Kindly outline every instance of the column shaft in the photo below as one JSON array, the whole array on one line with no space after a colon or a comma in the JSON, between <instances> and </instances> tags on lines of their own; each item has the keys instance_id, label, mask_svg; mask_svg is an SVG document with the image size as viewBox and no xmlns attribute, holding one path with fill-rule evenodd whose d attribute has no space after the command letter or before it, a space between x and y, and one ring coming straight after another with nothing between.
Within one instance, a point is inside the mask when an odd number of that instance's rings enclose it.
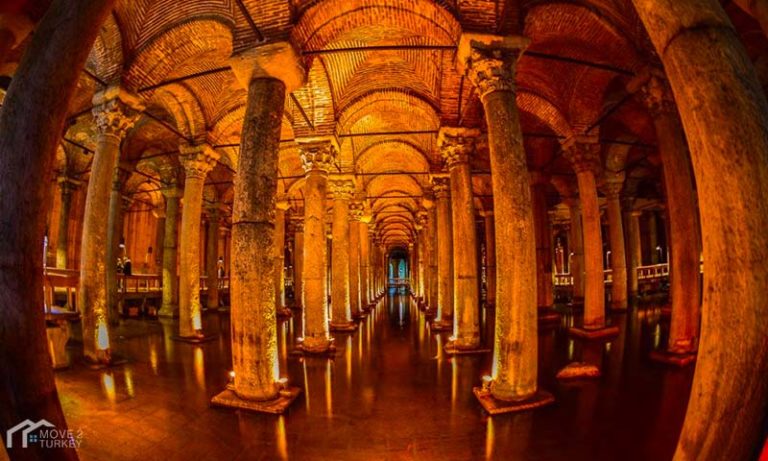
<instances>
[{"instance_id":1,"label":"column shaft","mask_svg":"<svg viewBox=\"0 0 768 461\"><path fill-rule=\"evenodd\" d=\"M436 204L437 234L438 291L436 320L439 322L451 319L453 315L453 264L452 260L453 246L453 237L451 217L451 202L449 193L450 183L441 177L435 184Z\"/></svg>"},{"instance_id":2,"label":"column shaft","mask_svg":"<svg viewBox=\"0 0 768 461\"><path fill-rule=\"evenodd\" d=\"M547 309L552 308L554 301L554 290L552 270L551 233L549 222L549 217L546 199L546 187L547 183L542 179L532 184L532 197L536 243L537 287L537 304L539 309Z\"/></svg>"},{"instance_id":3,"label":"column shaft","mask_svg":"<svg viewBox=\"0 0 768 461\"><path fill-rule=\"evenodd\" d=\"M428 277L428 309L436 312L438 304L438 294L439 290L438 283L438 248L437 244L438 232L437 213L434 206L428 211L429 217L428 222L427 235L429 248L428 252L429 256Z\"/></svg>"},{"instance_id":4,"label":"column shaft","mask_svg":"<svg viewBox=\"0 0 768 461\"><path fill-rule=\"evenodd\" d=\"M338 326L349 326L352 319L350 295L350 238L349 201L351 193L354 189L354 184L349 180L349 194L342 190L344 186L336 182L332 183L334 191L332 237L332 288L331 292L332 322L331 327Z\"/></svg>"},{"instance_id":5,"label":"column shaft","mask_svg":"<svg viewBox=\"0 0 768 461\"><path fill-rule=\"evenodd\" d=\"M303 281L304 273L304 239L303 218L302 216L302 221L296 225L296 229L294 237L294 303L300 308L304 308L304 285Z\"/></svg>"},{"instance_id":6,"label":"column shaft","mask_svg":"<svg viewBox=\"0 0 768 461\"><path fill-rule=\"evenodd\" d=\"M370 276L370 233L368 225L360 225L360 263L361 301L363 309L367 309L373 300L371 295Z\"/></svg>"},{"instance_id":7,"label":"column shaft","mask_svg":"<svg viewBox=\"0 0 768 461\"><path fill-rule=\"evenodd\" d=\"M484 233L486 248L486 287L487 293L486 304L489 306L495 306L496 292L496 261L495 238L495 223L493 213L488 211L484 213Z\"/></svg>"},{"instance_id":8,"label":"column shaft","mask_svg":"<svg viewBox=\"0 0 768 461\"><path fill-rule=\"evenodd\" d=\"M211 211L209 214L206 245L206 265L207 287L207 309L217 310L219 306L218 271L217 265L218 257L219 227L220 219L216 211Z\"/></svg>"},{"instance_id":9,"label":"column shaft","mask_svg":"<svg viewBox=\"0 0 768 461\"><path fill-rule=\"evenodd\" d=\"M163 190L163 194L165 197L165 228L163 242L162 271L162 282L163 286L162 299L162 303L159 315L166 317L173 317L178 316L178 304L177 245L178 237L177 233L178 223L179 201L179 190L175 187Z\"/></svg>"},{"instance_id":10,"label":"column shaft","mask_svg":"<svg viewBox=\"0 0 768 461\"><path fill-rule=\"evenodd\" d=\"M607 212L608 216L611 257L612 280L611 293L611 307L618 309L626 309L628 296L626 259L621 204L619 200L618 191L614 193L609 192L607 195Z\"/></svg>"},{"instance_id":11,"label":"column shaft","mask_svg":"<svg viewBox=\"0 0 768 461\"><path fill-rule=\"evenodd\" d=\"M349 234L350 252L349 265L350 293L350 309L353 316L359 316L361 312L360 263L360 229L361 225L359 220L353 220L350 223Z\"/></svg>"},{"instance_id":12,"label":"column shaft","mask_svg":"<svg viewBox=\"0 0 768 461\"><path fill-rule=\"evenodd\" d=\"M281 312L286 308L285 291L285 246L286 212L287 206L282 206L278 205L275 212L274 248L275 268L275 297L276 311Z\"/></svg>"},{"instance_id":13,"label":"column shaft","mask_svg":"<svg viewBox=\"0 0 768 461\"><path fill-rule=\"evenodd\" d=\"M570 224L569 243L569 250L571 254L569 261L569 268L573 281L573 295L574 301L579 302L583 301L584 295L584 263L583 230L579 200L575 199L569 199Z\"/></svg>"},{"instance_id":14,"label":"column shaft","mask_svg":"<svg viewBox=\"0 0 768 461\"><path fill-rule=\"evenodd\" d=\"M591 170L582 170L577 173L580 200L582 208L583 237L585 270L584 329L597 329L605 326L604 285L604 273L602 239L600 223L600 215L595 178Z\"/></svg>"},{"instance_id":15,"label":"column shaft","mask_svg":"<svg viewBox=\"0 0 768 461\"><path fill-rule=\"evenodd\" d=\"M628 276L629 286L629 290L631 294L635 295L639 292L638 269L642 264L642 249L639 217L643 214L639 211L631 211L629 219L628 239L629 255L629 272Z\"/></svg>"},{"instance_id":16,"label":"column shaft","mask_svg":"<svg viewBox=\"0 0 768 461\"><path fill-rule=\"evenodd\" d=\"M56 267L62 269L66 269L68 265L69 233L69 221L71 209L73 190L74 188L71 180L64 179L59 182L61 193L61 204L58 227L56 255Z\"/></svg>"}]
</instances>

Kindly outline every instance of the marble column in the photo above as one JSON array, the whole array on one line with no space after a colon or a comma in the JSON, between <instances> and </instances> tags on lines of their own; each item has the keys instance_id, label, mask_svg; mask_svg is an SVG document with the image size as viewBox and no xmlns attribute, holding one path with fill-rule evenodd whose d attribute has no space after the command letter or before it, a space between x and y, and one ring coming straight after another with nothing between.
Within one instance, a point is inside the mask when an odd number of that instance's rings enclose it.
<instances>
[{"instance_id":1,"label":"marble column","mask_svg":"<svg viewBox=\"0 0 768 461\"><path fill-rule=\"evenodd\" d=\"M232 226L231 312L232 358L234 380L228 388L211 401L216 404L274 413L282 413L298 393L298 389L288 388L280 375L277 340L274 245L275 220L274 215L277 186L280 137L286 94L302 85L305 75L298 55L290 44L279 42L260 46L237 55L230 61L237 79L248 91L234 190Z\"/></svg>"},{"instance_id":2,"label":"marble column","mask_svg":"<svg viewBox=\"0 0 768 461\"><path fill-rule=\"evenodd\" d=\"M350 291L350 308L353 318L360 318L363 314L363 304L361 286L360 253L360 237L361 227L366 227L361 224L361 220L364 212L362 203L358 202L351 202L349 211L350 215L349 236L349 269Z\"/></svg>"},{"instance_id":3,"label":"marble column","mask_svg":"<svg viewBox=\"0 0 768 461\"><path fill-rule=\"evenodd\" d=\"M366 225L360 225L360 274L361 296L361 309L365 310L369 310L373 301L371 296L370 277L370 241L373 234L372 223L370 222L371 216L364 216L361 222Z\"/></svg>"},{"instance_id":4,"label":"marble column","mask_svg":"<svg viewBox=\"0 0 768 461\"><path fill-rule=\"evenodd\" d=\"M610 260L612 272L611 305L613 309L626 310L628 305L627 270L627 259L625 253L624 233L620 197L624 179L622 174L620 178L614 176L607 179L603 188L605 193L609 226L609 232L611 256Z\"/></svg>"},{"instance_id":5,"label":"marble column","mask_svg":"<svg viewBox=\"0 0 768 461\"><path fill-rule=\"evenodd\" d=\"M426 235L428 239L428 276L427 309L430 313L434 313L437 309L438 299L438 249L437 244L438 230L438 226L435 206L431 197L429 197L427 210L429 218L428 219Z\"/></svg>"},{"instance_id":6,"label":"marble column","mask_svg":"<svg viewBox=\"0 0 768 461\"><path fill-rule=\"evenodd\" d=\"M222 211L219 206L209 206L207 211L208 217L208 222L206 240L206 254L207 298L206 307L210 310L218 310L219 306L218 271L217 263L219 254L218 253L219 233L220 223L222 219Z\"/></svg>"},{"instance_id":7,"label":"marble column","mask_svg":"<svg viewBox=\"0 0 768 461\"><path fill-rule=\"evenodd\" d=\"M598 338L618 334L618 327L606 327L605 304L605 292L602 235L596 181L596 174L600 169L600 147L595 137L577 136L569 139L563 144L564 154L576 172L582 212L584 252L585 291L583 324L581 328L571 328L570 333L587 338Z\"/></svg>"},{"instance_id":8,"label":"marble column","mask_svg":"<svg viewBox=\"0 0 768 461\"><path fill-rule=\"evenodd\" d=\"M432 182L436 201L437 239L437 266L438 270L437 283L438 287L437 300L437 310L435 319L433 323L433 328L439 327L444 328L452 327L453 307L453 239L451 215L450 180L447 176L434 176Z\"/></svg>"},{"instance_id":9,"label":"marble column","mask_svg":"<svg viewBox=\"0 0 768 461\"><path fill-rule=\"evenodd\" d=\"M537 303L538 309L544 312L550 312L554 304L554 284L552 270L551 231L550 227L546 193L549 182L549 177L541 172L532 172L531 177L532 200L536 243L537 285Z\"/></svg>"},{"instance_id":10,"label":"marble column","mask_svg":"<svg viewBox=\"0 0 768 461\"><path fill-rule=\"evenodd\" d=\"M495 227L494 214L492 210L488 210L481 212L484 222L484 234L486 249L486 303L487 307L491 307L495 306L496 292L496 263L495 240Z\"/></svg>"},{"instance_id":11,"label":"marble column","mask_svg":"<svg viewBox=\"0 0 768 461\"><path fill-rule=\"evenodd\" d=\"M107 263L114 265L116 261L107 261L108 231L108 217L110 194L114 172L118 161L120 144L127 131L131 128L143 106L138 98L117 87L111 87L94 96L94 112L97 134L97 146L93 159L87 193L83 223L78 298L78 307L82 316L84 354L87 361L106 363L111 362L111 346L106 278Z\"/></svg>"},{"instance_id":12,"label":"marble column","mask_svg":"<svg viewBox=\"0 0 768 461\"><path fill-rule=\"evenodd\" d=\"M352 246L350 240L350 204L355 188L353 178L335 178L329 182L333 198L332 250L331 271L332 275L331 284L331 304L332 312L330 328L334 331L353 331L356 327L352 319L351 284L350 274Z\"/></svg>"},{"instance_id":13,"label":"marble column","mask_svg":"<svg viewBox=\"0 0 768 461\"><path fill-rule=\"evenodd\" d=\"M768 103L751 60L722 4L714 0L632 0L663 65L673 91L689 145L691 161L695 175L703 240L704 281L699 351L685 419L675 455L676 460L750 459L756 456L765 440L765 410L768 404L768 351L765 334L768 329L768 305L764 302L768 284L768 233L768 154Z\"/></svg>"},{"instance_id":14,"label":"marble column","mask_svg":"<svg viewBox=\"0 0 768 461\"><path fill-rule=\"evenodd\" d=\"M325 226L325 218L328 172L334 167L338 150L338 144L333 138L299 142L299 149L303 166L305 171L304 202L303 294L304 329L302 347L305 352L314 353L323 353L329 351L332 345L329 330L327 298L327 246Z\"/></svg>"},{"instance_id":15,"label":"marble column","mask_svg":"<svg viewBox=\"0 0 768 461\"><path fill-rule=\"evenodd\" d=\"M667 209L669 214L670 278L671 313L670 334L667 350L676 355L696 353L699 334L701 287L699 264L701 232L696 211L698 205L689 160L688 147L671 90L662 73L656 69L643 74L630 83L629 89L639 92L654 121L664 175ZM653 250L657 254L654 245Z\"/></svg>"},{"instance_id":16,"label":"marble column","mask_svg":"<svg viewBox=\"0 0 768 461\"><path fill-rule=\"evenodd\" d=\"M583 235L583 229L581 215L581 205L579 199L575 197L569 197L564 199L564 203L568 206L570 218L569 241L569 269L570 273L573 278L572 301L576 305L584 302L584 258Z\"/></svg>"},{"instance_id":17,"label":"marble column","mask_svg":"<svg viewBox=\"0 0 768 461\"><path fill-rule=\"evenodd\" d=\"M428 238L426 235L427 231L428 215L427 210L419 210L416 214L417 244L418 244L418 266L417 270L418 274L418 285L417 294L419 298L420 307L424 307L426 303L426 296L428 257Z\"/></svg>"},{"instance_id":18,"label":"marble column","mask_svg":"<svg viewBox=\"0 0 768 461\"><path fill-rule=\"evenodd\" d=\"M109 206L107 218L107 239L108 245L106 251L107 264L106 269L107 301L110 323L116 326L119 322L119 292L117 268L117 260L123 256L120 246L120 242L123 235L123 212L127 210L129 206L125 205L122 190L125 175L121 173L120 169L116 168L113 174L113 179L109 202Z\"/></svg>"},{"instance_id":19,"label":"marble column","mask_svg":"<svg viewBox=\"0 0 768 461\"><path fill-rule=\"evenodd\" d=\"M301 309L304 305L304 298L303 300L304 290L303 278L304 270L304 220L303 216L293 216L291 220L294 234L294 307Z\"/></svg>"},{"instance_id":20,"label":"marble column","mask_svg":"<svg viewBox=\"0 0 768 461\"><path fill-rule=\"evenodd\" d=\"M59 177L57 181L59 185L61 194L61 205L59 217L56 253L56 267L62 269L66 269L68 265L69 235L69 225L73 192L79 187L80 182L67 177Z\"/></svg>"},{"instance_id":21,"label":"marble column","mask_svg":"<svg viewBox=\"0 0 768 461\"><path fill-rule=\"evenodd\" d=\"M642 249L640 227L640 218L642 215L642 211L631 211L630 215L627 235L628 239L629 263L629 272L628 276L629 286L629 292L633 295L637 295L639 291L638 269L642 264Z\"/></svg>"},{"instance_id":22,"label":"marble column","mask_svg":"<svg viewBox=\"0 0 768 461\"><path fill-rule=\"evenodd\" d=\"M648 229L648 235L650 264L654 265L660 263L658 248L658 228L655 210L649 210L646 216Z\"/></svg>"},{"instance_id":23,"label":"marble column","mask_svg":"<svg viewBox=\"0 0 768 461\"><path fill-rule=\"evenodd\" d=\"M187 340L199 340L203 338L200 298L200 235L203 195L206 176L214 167L219 156L210 145L205 144L199 145L180 145L180 160L185 172L182 215L179 242L179 338Z\"/></svg>"},{"instance_id":24,"label":"marble column","mask_svg":"<svg viewBox=\"0 0 768 461\"><path fill-rule=\"evenodd\" d=\"M290 311L287 307L285 295L285 246L286 224L286 212L290 207L290 202L284 199L276 200L275 213L274 250L275 266L275 299L276 311L278 315L290 316Z\"/></svg>"},{"instance_id":25,"label":"marble column","mask_svg":"<svg viewBox=\"0 0 768 461\"><path fill-rule=\"evenodd\" d=\"M440 130L438 142L442 156L445 160L450 176L452 207L453 237L455 242L462 242L453 246L454 278L454 329L452 341L446 346L447 350L471 350L480 348L478 268L476 253L477 242L469 158L474 152L476 139L480 134L478 130L462 128L451 128L445 127Z\"/></svg>"},{"instance_id":26,"label":"marble column","mask_svg":"<svg viewBox=\"0 0 768 461\"><path fill-rule=\"evenodd\" d=\"M158 314L161 317L178 317L179 313L178 306L178 287L177 264L178 250L177 252L179 199L183 192L175 185L162 188L161 192L165 198L165 228L163 242L162 269L162 301L161 308Z\"/></svg>"},{"instance_id":27,"label":"marble column","mask_svg":"<svg viewBox=\"0 0 768 461\"><path fill-rule=\"evenodd\" d=\"M488 142L494 203L497 269L495 338L491 379L483 389L475 388L475 394L486 409L502 407L505 412L532 408L552 402L553 397L537 388L537 359L538 351L536 293L536 245L532 198L522 133L516 101L514 80L517 61L529 43L529 39L522 37L504 37L476 34L462 34L458 55L459 64L477 90L484 108L488 131Z\"/></svg>"}]
</instances>

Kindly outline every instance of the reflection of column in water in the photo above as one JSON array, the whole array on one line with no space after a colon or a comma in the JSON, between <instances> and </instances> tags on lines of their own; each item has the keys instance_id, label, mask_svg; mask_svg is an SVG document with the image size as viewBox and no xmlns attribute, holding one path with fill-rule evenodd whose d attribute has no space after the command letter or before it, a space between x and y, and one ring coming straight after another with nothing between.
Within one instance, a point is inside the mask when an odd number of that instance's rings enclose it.
<instances>
[{"instance_id":1,"label":"reflection of column in water","mask_svg":"<svg viewBox=\"0 0 768 461\"><path fill-rule=\"evenodd\" d=\"M353 345L352 336L348 335L346 339L346 349L345 353L346 369L347 385L350 392L352 388L352 349Z\"/></svg>"},{"instance_id":2,"label":"reflection of column in water","mask_svg":"<svg viewBox=\"0 0 768 461\"><path fill-rule=\"evenodd\" d=\"M287 357L288 353L287 348L288 335L291 322L289 320L282 323L278 329L278 355L279 371L278 375L281 378L287 378Z\"/></svg>"},{"instance_id":3,"label":"reflection of column in water","mask_svg":"<svg viewBox=\"0 0 768 461\"><path fill-rule=\"evenodd\" d=\"M116 392L114 378L112 371L106 371L102 373L101 379L102 389L107 399L111 403L116 403Z\"/></svg>"},{"instance_id":4,"label":"reflection of column in water","mask_svg":"<svg viewBox=\"0 0 768 461\"><path fill-rule=\"evenodd\" d=\"M305 404L306 410L309 415L310 412L310 391L307 366L306 360L302 360L302 366L304 378L304 390Z\"/></svg>"},{"instance_id":5,"label":"reflection of column in water","mask_svg":"<svg viewBox=\"0 0 768 461\"><path fill-rule=\"evenodd\" d=\"M487 461L493 458L493 451L495 440L493 417L488 417L486 423L486 434L485 453L485 457Z\"/></svg>"},{"instance_id":6,"label":"reflection of column in water","mask_svg":"<svg viewBox=\"0 0 768 461\"><path fill-rule=\"evenodd\" d=\"M193 362L195 378L198 385L202 390L206 390L205 380L204 357L204 350L200 347L195 347L194 352L194 358Z\"/></svg>"},{"instance_id":7,"label":"reflection of column in water","mask_svg":"<svg viewBox=\"0 0 768 461\"><path fill-rule=\"evenodd\" d=\"M287 460L288 458L287 440L285 424L284 416L280 415L276 421L276 446L278 454L281 460Z\"/></svg>"},{"instance_id":8,"label":"reflection of column in water","mask_svg":"<svg viewBox=\"0 0 768 461\"><path fill-rule=\"evenodd\" d=\"M166 363L170 363L174 362L174 349L175 345L171 337L175 335L175 330L172 321L164 319L160 319L160 323L162 327L164 336L164 346Z\"/></svg>"},{"instance_id":9,"label":"reflection of column in water","mask_svg":"<svg viewBox=\"0 0 768 461\"><path fill-rule=\"evenodd\" d=\"M132 373L132 369L129 367L125 367L124 373L124 377L126 388L127 394L131 397L135 397L133 378Z\"/></svg>"},{"instance_id":10,"label":"reflection of column in water","mask_svg":"<svg viewBox=\"0 0 768 461\"><path fill-rule=\"evenodd\" d=\"M332 392L332 368L330 360L326 360L325 386L326 400L326 416L331 417L333 412L332 411L333 401Z\"/></svg>"},{"instance_id":11,"label":"reflection of column in water","mask_svg":"<svg viewBox=\"0 0 768 461\"><path fill-rule=\"evenodd\" d=\"M437 352L436 356L437 374L436 373L437 379L437 387L439 388L441 384L442 378L443 349L442 344L442 335L439 334L434 336L436 344L436 352Z\"/></svg>"},{"instance_id":12,"label":"reflection of column in water","mask_svg":"<svg viewBox=\"0 0 768 461\"><path fill-rule=\"evenodd\" d=\"M515 413L513 417L497 418L488 417L486 425L486 442L485 459L496 459L500 458L499 454L503 454L504 459L516 460L527 459L531 457L528 452L535 412L529 412ZM499 437L494 436L499 433ZM498 454L494 457L494 453Z\"/></svg>"}]
</instances>

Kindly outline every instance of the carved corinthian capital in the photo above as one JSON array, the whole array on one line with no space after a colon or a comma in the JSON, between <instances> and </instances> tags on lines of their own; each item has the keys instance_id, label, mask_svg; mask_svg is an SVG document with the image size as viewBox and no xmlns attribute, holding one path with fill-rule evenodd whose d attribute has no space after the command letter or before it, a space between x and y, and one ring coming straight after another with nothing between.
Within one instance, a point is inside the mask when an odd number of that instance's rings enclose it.
<instances>
[{"instance_id":1,"label":"carved corinthian capital","mask_svg":"<svg viewBox=\"0 0 768 461\"><path fill-rule=\"evenodd\" d=\"M665 114L676 114L677 110L671 88L662 70L653 68L647 68L637 74L627 85L628 91L639 96L641 100L648 110L652 117L656 118Z\"/></svg>"},{"instance_id":2,"label":"carved corinthian capital","mask_svg":"<svg viewBox=\"0 0 768 461\"><path fill-rule=\"evenodd\" d=\"M479 34L465 33L461 37L457 56L459 71L465 73L469 79L476 87L481 98L496 91L515 91L515 69L517 61L530 43L530 39L519 36L501 36L486 34Z\"/></svg>"},{"instance_id":3,"label":"carved corinthian capital","mask_svg":"<svg viewBox=\"0 0 768 461\"><path fill-rule=\"evenodd\" d=\"M438 144L441 155L444 159L449 170L458 165L468 163L469 157L475 150L477 137L480 135L480 131L475 129L444 127L440 129L438 137Z\"/></svg>"},{"instance_id":4,"label":"carved corinthian capital","mask_svg":"<svg viewBox=\"0 0 768 461\"><path fill-rule=\"evenodd\" d=\"M333 138L322 138L324 139L301 140L297 140L299 148L302 165L306 173L315 172L329 173L335 165L339 149L337 141Z\"/></svg>"},{"instance_id":5,"label":"carved corinthian capital","mask_svg":"<svg viewBox=\"0 0 768 461\"><path fill-rule=\"evenodd\" d=\"M601 171L600 150L600 146L595 138L583 136L577 136L569 139L562 144L565 158L570 162L575 172L577 173L589 171L597 175Z\"/></svg>"},{"instance_id":6,"label":"carved corinthian capital","mask_svg":"<svg viewBox=\"0 0 768 461\"><path fill-rule=\"evenodd\" d=\"M94 95L92 112L95 120L96 130L99 135L113 136L122 139L130 128L134 125L144 108L144 104L139 97L132 94L119 87L112 86Z\"/></svg>"},{"instance_id":7,"label":"carved corinthian capital","mask_svg":"<svg viewBox=\"0 0 768 461\"><path fill-rule=\"evenodd\" d=\"M343 200L351 200L355 191L355 185L353 180L348 178L331 178L329 182L330 189L334 199Z\"/></svg>"},{"instance_id":8,"label":"carved corinthian capital","mask_svg":"<svg viewBox=\"0 0 768 461\"><path fill-rule=\"evenodd\" d=\"M219 158L219 154L208 144L202 144L193 146L187 145L180 146L180 160L185 171L187 179L193 178L204 179L208 172L212 170L216 164L216 162Z\"/></svg>"}]
</instances>

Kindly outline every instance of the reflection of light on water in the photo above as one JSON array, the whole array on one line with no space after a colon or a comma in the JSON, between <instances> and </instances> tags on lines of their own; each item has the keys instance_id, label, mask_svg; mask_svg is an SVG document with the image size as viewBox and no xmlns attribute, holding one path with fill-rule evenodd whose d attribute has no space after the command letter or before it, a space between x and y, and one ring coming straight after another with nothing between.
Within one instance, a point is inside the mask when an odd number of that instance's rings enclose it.
<instances>
[{"instance_id":1,"label":"reflection of light on water","mask_svg":"<svg viewBox=\"0 0 768 461\"><path fill-rule=\"evenodd\" d=\"M485 455L486 459L492 459L495 435L494 432L493 418L488 416L487 420L486 437Z\"/></svg>"},{"instance_id":2,"label":"reflection of light on water","mask_svg":"<svg viewBox=\"0 0 768 461\"><path fill-rule=\"evenodd\" d=\"M116 392L114 378L111 372L102 372L102 388L107 398L111 403L115 403L116 399Z\"/></svg>"},{"instance_id":3,"label":"reflection of light on water","mask_svg":"<svg viewBox=\"0 0 768 461\"><path fill-rule=\"evenodd\" d=\"M305 405L308 414L310 410L310 388L308 384L308 377L306 361L302 361L303 372L304 378L304 383Z\"/></svg>"},{"instance_id":4,"label":"reflection of light on water","mask_svg":"<svg viewBox=\"0 0 768 461\"><path fill-rule=\"evenodd\" d=\"M135 393L134 392L134 385L132 376L132 372L131 368L126 367L124 375L126 387L127 392L130 397L134 397Z\"/></svg>"},{"instance_id":5,"label":"reflection of light on water","mask_svg":"<svg viewBox=\"0 0 768 461\"><path fill-rule=\"evenodd\" d=\"M157 375L158 373L158 355L157 351L156 346L153 342L150 346L150 364L154 374Z\"/></svg>"},{"instance_id":6,"label":"reflection of light on water","mask_svg":"<svg viewBox=\"0 0 768 461\"><path fill-rule=\"evenodd\" d=\"M611 350L612 344L611 342L607 342L605 345L605 348L606 352L610 352Z\"/></svg>"},{"instance_id":7,"label":"reflection of light on water","mask_svg":"<svg viewBox=\"0 0 768 461\"><path fill-rule=\"evenodd\" d=\"M660 339L661 333L660 324L657 324L655 328L653 336L654 336L654 349L658 348L660 343Z\"/></svg>"},{"instance_id":8,"label":"reflection of light on water","mask_svg":"<svg viewBox=\"0 0 768 461\"><path fill-rule=\"evenodd\" d=\"M451 361L452 372L451 393L451 401L452 409L454 408L457 402L458 388L458 370L457 361L454 357Z\"/></svg>"},{"instance_id":9,"label":"reflection of light on water","mask_svg":"<svg viewBox=\"0 0 768 461\"><path fill-rule=\"evenodd\" d=\"M205 379L204 358L204 354L202 348L196 347L194 351L194 370L195 376L197 383L201 388L205 389Z\"/></svg>"},{"instance_id":10,"label":"reflection of light on water","mask_svg":"<svg viewBox=\"0 0 768 461\"><path fill-rule=\"evenodd\" d=\"M353 345L351 336L347 336L346 355L346 364L347 380L348 386L352 387L351 386L352 376L352 345Z\"/></svg>"},{"instance_id":11,"label":"reflection of light on water","mask_svg":"<svg viewBox=\"0 0 768 461\"><path fill-rule=\"evenodd\" d=\"M573 359L574 351L574 340L569 340L568 345L568 359L571 360Z\"/></svg>"},{"instance_id":12,"label":"reflection of light on water","mask_svg":"<svg viewBox=\"0 0 768 461\"><path fill-rule=\"evenodd\" d=\"M97 329L97 345L99 350L105 350L109 349L109 342L110 344L109 334L107 326L106 321L102 319L99 322Z\"/></svg>"},{"instance_id":13,"label":"reflection of light on water","mask_svg":"<svg viewBox=\"0 0 768 461\"><path fill-rule=\"evenodd\" d=\"M332 373L331 362L329 359L326 363L325 383L326 385L326 407L327 415L330 416L332 415Z\"/></svg>"},{"instance_id":14,"label":"reflection of light on water","mask_svg":"<svg viewBox=\"0 0 768 461\"><path fill-rule=\"evenodd\" d=\"M277 428L276 432L277 442L277 449L280 459L284 460L288 459L287 442L285 423L284 415L280 415L277 420Z\"/></svg>"}]
</instances>

